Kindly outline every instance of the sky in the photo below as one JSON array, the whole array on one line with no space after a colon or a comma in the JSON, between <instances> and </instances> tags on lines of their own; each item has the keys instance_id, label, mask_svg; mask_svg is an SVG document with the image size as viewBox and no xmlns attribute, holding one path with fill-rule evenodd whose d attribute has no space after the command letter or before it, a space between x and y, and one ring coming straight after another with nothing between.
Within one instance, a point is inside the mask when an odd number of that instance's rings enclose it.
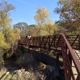
<instances>
[{"instance_id":1,"label":"sky","mask_svg":"<svg viewBox=\"0 0 80 80\"><path fill-rule=\"evenodd\" d=\"M58 20L59 20L59 14L54 13L55 8L59 5L57 5L58 0L7 0L8 2L9 3L15 6L15 10L11 12L10 18L11 17L13 21L12 20L12 25L17 23L20 22L25 22L29 25L34 24L36 24L36 20L35 22L34 17L36 14L36 10L37 12L38 8L45 7L49 10L50 15L50 19L54 22Z\"/></svg>"}]
</instances>

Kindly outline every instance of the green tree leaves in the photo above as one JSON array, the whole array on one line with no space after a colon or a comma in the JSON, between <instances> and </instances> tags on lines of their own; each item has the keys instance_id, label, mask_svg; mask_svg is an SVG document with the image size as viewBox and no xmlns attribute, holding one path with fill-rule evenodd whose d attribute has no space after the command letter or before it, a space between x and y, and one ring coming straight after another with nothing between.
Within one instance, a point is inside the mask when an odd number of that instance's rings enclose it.
<instances>
[{"instance_id":1,"label":"green tree leaves","mask_svg":"<svg viewBox=\"0 0 80 80\"><path fill-rule=\"evenodd\" d=\"M20 30L16 28L14 29L11 28L11 23L10 22L12 21L10 17L10 13L13 9L14 11L14 6L13 5L8 3L6 0L2 0L2 2L0 2L0 59L2 57L2 53L3 54L7 51L11 49L11 52L9 54L13 53L11 54L13 54L15 49L13 49L17 47L14 47L17 43L20 38Z\"/></svg>"},{"instance_id":2,"label":"green tree leaves","mask_svg":"<svg viewBox=\"0 0 80 80\"><path fill-rule=\"evenodd\" d=\"M38 9L35 16L34 17L35 21L36 19L37 25L35 28L37 29L37 34L38 36L49 35L53 35L55 31L57 31L58 30L56 25L54 24L53 23L49 18L49 11L44 7L42 7Z\"/></svg>"},{"instance_id":3,"label":"green tree leaves","mask_svg":"<svg viewBox=\"0 0 80 80\"><path fill-rule=\"evenodd\" d=\"M80 28L80 0L59 0L58 5L59 3L59 8L58 6L55 10L56 13L60 14L60 26L64 26L67 30L68 28L68 32L69 31L79 30Z\"/></svg>"},{"instance_id":4,"label":"green tree leaves","mask_svg":"<svg viewBox=\"0 0 80 80\"><path fill-rule=\"evenodd\" d=\"M10 18L10 12L16 8L11 4L9 4L6 0L2 0L0 3L0 27L7 27L7 26L11 24L9 23L13 20Z\"/></svg>"}]
</instances>

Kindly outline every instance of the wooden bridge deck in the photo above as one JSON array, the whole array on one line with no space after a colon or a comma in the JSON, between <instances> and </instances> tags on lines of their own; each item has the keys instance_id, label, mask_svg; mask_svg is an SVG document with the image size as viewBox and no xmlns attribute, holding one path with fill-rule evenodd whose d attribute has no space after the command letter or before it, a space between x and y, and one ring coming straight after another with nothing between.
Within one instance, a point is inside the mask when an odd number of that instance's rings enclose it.
<instances>
[{"instance_id":1,"label":"wooden bridge deck","mask_svg":"<svg viewBox=\"0 0 80 80\"><path fill-rule=\"evenodd\" d=\"M78 75L77 71L73 62L72 63L72 68L75 79L76 79ZM79 61L80 63L80 50L75 50L73 49L75 54Z\"/></svg>"},{"instance_id":2,"label":"wooden bridge deck","mask_svg":"<svg viewBox=\"0 0 80 80\"><path fill-rule=\"evenodd\" d=\"M80 63L80 50L74 50L75 54L79 61Z\"/></svg>"},{"instance_id":3,"label":"wooden bridge deck","mask_svg":"<svg viewBox=\"0 0 80 80\"><path fill-rule=\"evenodd\" d=\"M74 63L72 63L72 69L74 73L75 79L76 79L78 74L75 67ZM80 50L74 50L75 54L79 61L80 63Z\"/></svg>"}]
</instances>

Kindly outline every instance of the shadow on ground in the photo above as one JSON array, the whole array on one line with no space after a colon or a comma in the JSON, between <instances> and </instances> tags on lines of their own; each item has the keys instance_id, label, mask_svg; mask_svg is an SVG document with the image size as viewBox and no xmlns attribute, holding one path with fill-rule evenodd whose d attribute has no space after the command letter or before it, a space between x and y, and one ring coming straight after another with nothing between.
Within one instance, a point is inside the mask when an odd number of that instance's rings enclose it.
<instances>
[{"instance_id":1,"label":"shadow on ground","mask_svg":"<svg viewBox=\"0 0 80 80\"><path fill-rule=\"evenodd\" d=\"M57 62L56 58L52 57L48 55L37 51L26 49L23 55L20 56L16 61L10 60L5 62L1 70L0 71L0 80L64 80L64 73L63 68L63 64L60 60L57 64Z\"/></svg>"}]
</instances>

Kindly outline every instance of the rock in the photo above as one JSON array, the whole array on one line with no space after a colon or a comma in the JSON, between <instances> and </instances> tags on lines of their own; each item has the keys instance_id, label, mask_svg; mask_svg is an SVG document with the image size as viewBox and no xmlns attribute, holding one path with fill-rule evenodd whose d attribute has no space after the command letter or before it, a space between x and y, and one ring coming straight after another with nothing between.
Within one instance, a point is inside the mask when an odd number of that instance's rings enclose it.
<instances>
[{"instance_id":1,"label":"rock","mask_svg":"<svg viewBox=\"0 0 80 80\"><path fill-rule=\"evenodd\" d=\"M7 75L11 72L7 72L6 75Z\"/></svg>"},{"instance_id":2,"label":"rock","mask_svg":"<svg viewBox=\"0 0 80 80\"><path fill-rule=\"evenodd\" d=\"M22 75L22 74L21 70L18 70L17 73L18 75Z\"/></svg>"}]
</instances>

